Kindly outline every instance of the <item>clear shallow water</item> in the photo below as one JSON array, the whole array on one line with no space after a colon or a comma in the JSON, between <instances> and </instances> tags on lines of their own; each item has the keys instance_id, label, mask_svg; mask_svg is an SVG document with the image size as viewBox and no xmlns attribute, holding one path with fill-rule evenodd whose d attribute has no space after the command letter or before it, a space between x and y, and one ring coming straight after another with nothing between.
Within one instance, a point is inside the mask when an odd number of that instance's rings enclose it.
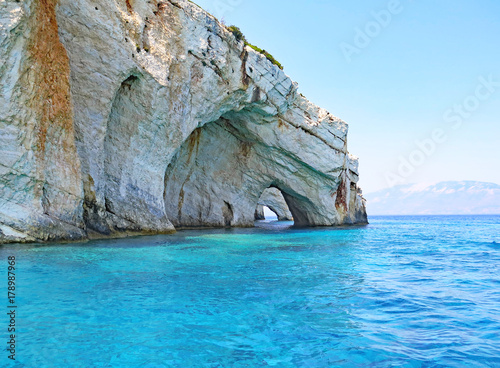
<instances>
[{"instance_id":1,"label":"clear shallow water","mask_svg":"<svg viewBox=\"0 0 500 368\"><path fill-rule=\"evenodd\" d=\"M185 231L175 235L92 242L82 244L38 246L1 246L0 252L5 263L8 255L17 256L17 364L7 364L6 351L0 357L1 365L19 367L285 367L500 367L500 216L454 217L373 217L368 227L332 229L288 229L286 224L262 224L256 229ZM1 278L6 281L6 268L4 264Z\"/></svg>"}]
</instances>

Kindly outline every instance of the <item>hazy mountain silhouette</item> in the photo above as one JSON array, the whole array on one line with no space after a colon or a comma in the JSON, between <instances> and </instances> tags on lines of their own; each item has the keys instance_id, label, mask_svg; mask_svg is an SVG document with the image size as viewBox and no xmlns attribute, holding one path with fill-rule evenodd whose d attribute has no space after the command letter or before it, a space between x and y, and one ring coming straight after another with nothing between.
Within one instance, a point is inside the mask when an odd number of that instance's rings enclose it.
<instances>
[{"instance_id":1,"label":"hazy mountain silhouette","mask_svg":"<svg viewBox=\"0 0 500 368\"><path fill-rule=\"evenodd\" d=\"M468 214L500 214L500 184L472 181L449 181L435 184L413 184L396 186L365 195L369 215L407 215Z\"/></svg>"}]
</instances>

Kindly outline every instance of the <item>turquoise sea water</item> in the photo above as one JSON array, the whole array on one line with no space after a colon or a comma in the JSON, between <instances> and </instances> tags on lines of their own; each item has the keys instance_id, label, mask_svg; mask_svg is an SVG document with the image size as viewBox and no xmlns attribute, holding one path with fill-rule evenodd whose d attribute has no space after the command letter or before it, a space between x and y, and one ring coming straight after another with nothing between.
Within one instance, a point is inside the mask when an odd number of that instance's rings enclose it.
<instances>
[{"instance_id":1,"label":"turquoise sea water","mask_svg":"<svg viewBox=\"0 0 500 368\"><path fill-rule=\"evenodd\" d=\"M2 283L6 284L7 256L15 256L17 289L16 363L9 362L5 350L0 357L0 366L50 368L70 367L340 367L500 367L500 216L452 217L373 217L369 226L333 229L290 229L287 224L260 224L258 228L200 231L184 231L172 236L157 236L72 244L1 246ZM2 313L2 345L6 345L7 313Z\"/></svg>"}]
</instances>

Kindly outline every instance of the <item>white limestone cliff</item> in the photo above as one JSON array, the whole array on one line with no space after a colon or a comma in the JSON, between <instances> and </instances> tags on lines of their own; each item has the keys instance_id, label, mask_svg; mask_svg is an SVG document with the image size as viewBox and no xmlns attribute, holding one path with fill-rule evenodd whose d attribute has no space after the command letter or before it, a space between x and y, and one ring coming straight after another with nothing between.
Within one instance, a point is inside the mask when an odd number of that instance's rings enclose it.
<instances>
[{"instance_id":1,"label":"white limestone cliff","mask_svg":"<svg viewBox=\"0 0 500 368\"><path fill-rule=\"evenodd\" d=\"M311 103L297 92L297 85L267 58L240 42L214 18L194 4L186 0L151 2L143 0L5 0L0 5L0 242L81 239L89 237L172 232L176 227L205 226L253 226L255 207L265 188L274 187L282 192L297 226L326 226L367 222L364 202L357 188L358 175L357 160L347 153L347 124Z\"/></svg>"}]
</instances>

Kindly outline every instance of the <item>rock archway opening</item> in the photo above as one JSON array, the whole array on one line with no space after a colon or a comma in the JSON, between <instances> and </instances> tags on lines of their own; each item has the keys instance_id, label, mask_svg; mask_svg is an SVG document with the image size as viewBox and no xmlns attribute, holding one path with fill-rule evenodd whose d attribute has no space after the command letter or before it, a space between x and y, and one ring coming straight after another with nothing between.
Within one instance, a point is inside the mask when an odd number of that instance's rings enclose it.
<instances>
[{"instance_id":1,"label":"rock archway opening","mask_svg":"<svg viewBox=\"0 0 500 368\"><path fill-rule=\"evenodd\" d=\"M268 207L267 206L257 205L257 207L255 211L255 221L279 221L277 213L272 210Z\"/></svg>"},{"instance_id":2,"label":"rock archway opening","mask_svg":"<svg viewBox=\"0 0 500 368\"><path fill-rule=\"evenodd\" d=\"M272 221L294 221L293 216L284 197L282 193L278 188L270 187L265 190L259 198L255 212L255 220L257 221L261 220Z\"/></svg>"},{"instance_id":3,"label":"rock archway opening","mask_svg":"<svg viewBox=\"0 0 500 368\"><path fill-rule=\"evenodd\" d=\"M274 212L279 221L293 221L294 226L310 226L327 225L332 221L321 214L329 212L324 210L322 201L317 199L324 197L317 188L316 183L319 179L315 171L311 171L295 158L288 155L286 149L273 147L261 142L262 137L252 130L258 117L243 111L226 115L215 121L196 128L177 150L166 170L164 178L164 194L165 213L176 228L205 227L254 227L256 220L266 219L264 205Z\"/></svg>"},{"instance_id":4,"label":"rock archway opening","mask_svg":"<svg viewBox=\"0 0 500 368\"><path fill-rule=\"evenodd\" d=\"M273 221L274 220L278 220L278 216L276 212L272 211L269 207L265 206L263 207L264 215L265 219Z\"/></svg>"}]
</instances>

